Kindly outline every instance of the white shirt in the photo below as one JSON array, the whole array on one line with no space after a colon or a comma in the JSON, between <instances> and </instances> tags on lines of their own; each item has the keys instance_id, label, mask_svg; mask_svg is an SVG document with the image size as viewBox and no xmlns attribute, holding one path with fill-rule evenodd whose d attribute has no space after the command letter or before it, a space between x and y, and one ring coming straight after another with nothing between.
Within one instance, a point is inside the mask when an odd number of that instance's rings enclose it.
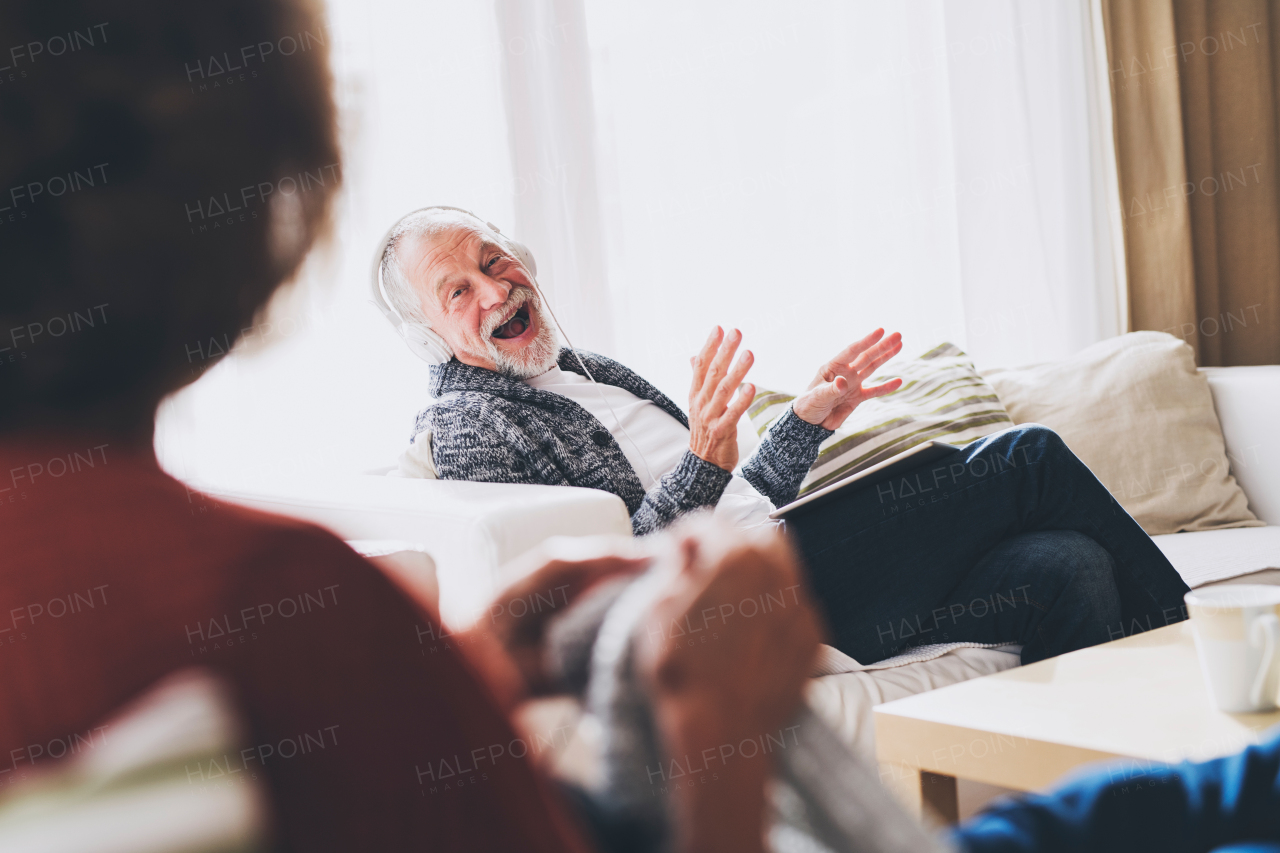
<instances>
[{"instance_id":1,"label":"white shirt","mask_svg":"<svg viewBox=\"0 0 1280 853\"><path fill-rule=\"evenodd\" d=\"M677 466L685 451L689 449L690 431L656 404L615 386L594 383L579 374L554 367L547 373L525 380L527 385L569 398L590 413L609 430L632 466L646 491ZM768 514L774 510L772 503L746 480L735 474L727 485L714 511L717 517L738 527L748 527L768 522Z\"/></svg>"}]
</instances>

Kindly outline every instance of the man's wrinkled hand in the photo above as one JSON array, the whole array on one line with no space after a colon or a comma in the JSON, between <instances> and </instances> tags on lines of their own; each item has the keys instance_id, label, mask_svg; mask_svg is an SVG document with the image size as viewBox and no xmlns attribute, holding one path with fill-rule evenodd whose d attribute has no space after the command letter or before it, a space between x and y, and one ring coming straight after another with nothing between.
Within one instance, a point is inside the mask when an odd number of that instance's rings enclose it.
<instances>
[{"instance_id":1,"label":"man's wrinkled hand","mask_svg":"<svg viewBox=\"0 0 1280 853\"><path fill-rule=\"evenodd\" d=\"M712 332L699 354L692 359L693 379L690 394L690 449L696 456L727 471L732 471L738 462L737 423L754 398L755 390L751 384L739 387L753 362L753 355L748 349L734 363L733 358L742 339L741 331L734 329L727 336L718 325Z\"/></svg>"},{"instance_id":2,"label":"man's wrinkled hand","mask_svg":"<svg viewBox=\"0 0 1280 853\"><path fill-rule=\"evenodd\" d=\"M863 384L881 366L901 351L901 336L898 332L885 337L883 329L877 329L863 339L848 346L822 367L804 394L796 398L791 406L797 417L809 423L831 430L837 429L861 402L893 392L901 386L903 380L895 378L879 385L869 386Z\"/></svg>"}]
</instances>

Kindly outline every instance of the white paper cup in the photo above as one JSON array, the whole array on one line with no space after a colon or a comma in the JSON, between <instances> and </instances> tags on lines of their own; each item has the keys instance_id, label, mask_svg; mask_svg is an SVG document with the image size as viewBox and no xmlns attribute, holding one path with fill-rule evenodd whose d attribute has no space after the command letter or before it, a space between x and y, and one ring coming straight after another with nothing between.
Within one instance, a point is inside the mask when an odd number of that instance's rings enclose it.
<instances>
[{"instance_id":1,"label":"white paper cup","mask_svg":"<svg viewBox=\"0 0 1280 853\"><path fill-rule=\"evenodd\" d=\"M1218 586L1191 591L1185 595L1201 666L1212 700L1218 709L1225 712L1262 712L1275 710L1280 689L1280 586L1238 584Z\"/></svg>"}]
</instances>

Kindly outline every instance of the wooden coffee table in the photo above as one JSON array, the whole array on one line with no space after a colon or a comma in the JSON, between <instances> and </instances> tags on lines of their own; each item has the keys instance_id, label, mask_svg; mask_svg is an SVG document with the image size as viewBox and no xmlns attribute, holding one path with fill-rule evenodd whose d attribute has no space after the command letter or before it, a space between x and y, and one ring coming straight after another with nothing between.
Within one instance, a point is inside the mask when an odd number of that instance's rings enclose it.
<instances>
[{"instance_id":1,"label":"wooden coffee table","mask_svg":"<svg viewBox=\"0 0 1280 853\"><path fill-rule=\"evenodd\" d=\"M1024 791L1044 790L1069 771L1087 763L1123 757L1153 762L1208 759L1228 755L1259 741L1265 729L1280 722L1280 712L1261 714L1226 714L1213 709L1202 677L1190 625L1185 622L881 705L874 709L877 751L882 781L920 815L953 823L957 819L956 778L964 778Z\"/></svg>"}]
</instances>

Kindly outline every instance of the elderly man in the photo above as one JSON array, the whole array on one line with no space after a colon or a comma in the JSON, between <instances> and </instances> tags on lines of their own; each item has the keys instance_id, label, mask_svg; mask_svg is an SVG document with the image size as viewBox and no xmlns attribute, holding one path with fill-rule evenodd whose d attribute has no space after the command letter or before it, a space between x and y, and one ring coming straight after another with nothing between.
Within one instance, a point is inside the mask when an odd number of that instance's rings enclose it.
<instances>
[{"instance_id":1,"label":"elderly man","mask_svg":"<svg viewBox=\"0 0 1280 853\"><path fill-rule=\"evenodd\" d=\"M644 379L610 358L562 347L520 249L485 222L459 210L429 209L406 216L392 231L379 264L387 299L410 328L429 329L452 349L452 358L432 368L432 403L419 414L401 469L409 475L508 483L570 485L608 490L625 501L636 534L654 532L693 510L708 509L742 527L768 522L769 512L792 501L822 442L862 401L895 391L899 379L873 386L863 383L901 348L900 336L878 330L837 353L769 431L738 473L737 422L755 393L744 380L753 361L749 350L736 357L742 334L715 329L693 361L688 415ZM1159 549L1053 432L1041 426L1015 428L959 448L943 464L944 476L920 475L934 486L930 501L886 516L876 490L851 488L786 522L804 556L811 588L824 611L834 646L866 664L919 645L948 642L1021 643L1024 663L1181 620L1185 585Z\"/></svg>"}]
</instances>

